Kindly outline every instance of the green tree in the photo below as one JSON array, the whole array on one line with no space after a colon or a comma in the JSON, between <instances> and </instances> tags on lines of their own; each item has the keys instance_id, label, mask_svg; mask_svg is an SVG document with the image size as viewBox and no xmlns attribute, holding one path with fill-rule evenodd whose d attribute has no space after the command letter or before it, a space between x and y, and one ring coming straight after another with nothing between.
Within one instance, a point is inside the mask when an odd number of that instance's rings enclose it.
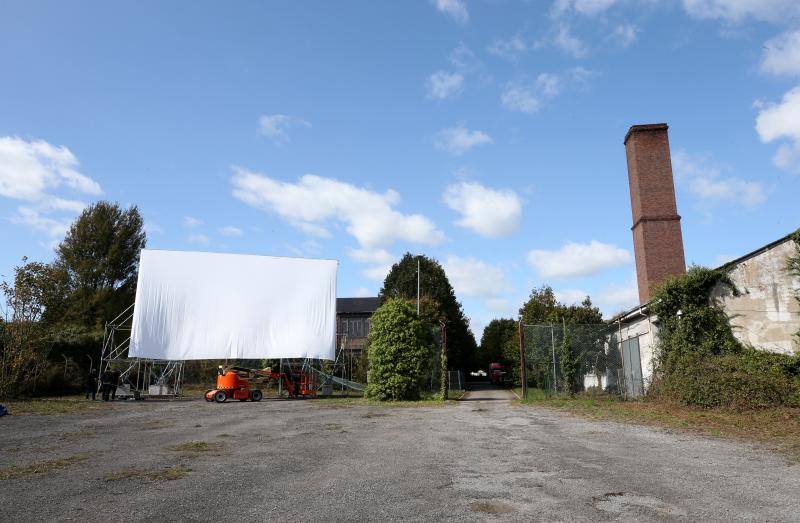
<instances>
[{"instance_id":1,"label":"green tree","mask_svg":"<svg viewBox=\"0 0 800 523\"><path fill-rule=\"evenodd\" d=\"M524 303L519 312L524 324L528 325L561 323L564 321L575 324L603 324L602 314L599 309L592 304L591 298L587 296L579 305L564 305L558 301L552 288L548 284L541 287L533 289L528 300Z\"/></svg>"},{"instance_id":2,"label":"green tree","mask_svg":"<svg viewBox=\"0 0 800 523\"><path fill-rule=\"evenodd\" d=\"M576 380L578 373L577 365L571 344L569 332L565 326L563 334L563 338L560 357L560 365L561 381L564 391L572 395L577 391Z\"/></svg>"},{"instance_id":3,"label":"green tree","mask_svg":"<svg viewBox=\"0 0 800 523\"><path fill-rule=\"evenodd\" d=\"M44 309L42 292L35 286L34 268L28 271L17 268L13 285L3 282L0 286L6 302L6 318L0 318L0 399L12 397L22 392L33 388L38 378L46 370L48 354L51 344L48 334L41 321Z\"/></svg>"},{"instance_id":4,"label":"green tree","mask_svg":"<svg viewBox=\"0 0 800 523\"><path fill-rule=\"evenodd\" d=\"M517 335L518 327L517 320L501 318L501 319L492 319L484 329L479 349L476 355L476 365L486 368L493 362L499 362L508 368L519 364L519 359L518 340L517 342L515 355L511 360L506 353L506 347L509 343L509 340L515 340Z\"/></svg>"},{"instance_id":5,"label":"green tree","mask_svg":"<svg viewBox=\"0 0 800 523\"><path fill-rule=\"evenodd\" d=\"M552 288L546 284L541 287L533 289L529 298L519 310L524 324L530 326L525 331L525 344L529 369L528 374L531 385L542 387L553 381L553 354L556 350L557 370L561 365L564 329L561 325L566 325L570 332L569 348L570 352L569 357L575 368L571 386L577 390L583 385L582 377L591 372L604 373L606 366L605 339L607 332L600 310L594 306L589 295L580 304L566 305L558 301ZM511 354L512 348L509 343L507 353ZM563 376L559 376L558 381L563 382ZM519 341L517 337L517 353Z\"/></svg>"},{"instance_id":6,"label":"green tree","mask_svg":"<svg viewBox=\"0 0 800 523\"><path fill-rule=\"evenodd\" d=\"M467 371L470 367L477 347L474 336L469 327L469 323L442 267L436 260L423 256L415 256L407 252L400 261L393 265L383 284L380 295L383 300L400 298L415 301L417 294L417 263L419 258L420 268L420 294L435 308L435 312L426 312L425 307L421 307L422 315L426 317L430 329L437 329L439 319L444 319L446 323L447 355L451 368Z\"/></svg>"},{"instance_id":7,"label":"green tree","mask_svg":"<svg viewBox=\"0 0 800 523\"><path fill-rule=\"evenodd\" d=\"M383 401L392 400L410 400L419 399L421 390L430 369L434 348L434 344L430 329L417 315L414 307L408 301L400 299L389 299L372 316L372 328L367 340L369 364L368 379L365 396Z\"/></svg>"},{"instance_id":8,"label":"green tree","mask_svg":"<svg viewBox=\"0 0 800 523\"><path fill-rule=\"evenodd\" d=\"M140 251L146 244L146 236L143 227L143 220L137 207L133 206L124 211L117 203L101 201L86 208L71 226L66 236L57 249L57 258L54 264L56 269L65 272L69 285L65 308L61 321L97 330L132 303L134 298Z\"/></svg>"},{"instance_id":9,"label":"green tree","mask_svg":"<svg viewBox=\"0 0 800 523\"><path fill-rule=\"evenodd\" d=\"M86 208L71 226L65 238L58 246L55 260L48 264L23 260L24 264L15 269L15 291L19 297L25 294L25 299L16 299L16 303L35 303L40 309L36 323L41 327L43 336L52 343L49 353L51 361L62 362L62 357L88 369L90 358L96 363L105 322L114 318L133 302L140 250L146 243L142 217L135 206L123 211L118 204L100 201ZM43 383L42 388L48 388L49 384ZM74 385L79 385L80 376Z\"/></svg>"}]
</instances>

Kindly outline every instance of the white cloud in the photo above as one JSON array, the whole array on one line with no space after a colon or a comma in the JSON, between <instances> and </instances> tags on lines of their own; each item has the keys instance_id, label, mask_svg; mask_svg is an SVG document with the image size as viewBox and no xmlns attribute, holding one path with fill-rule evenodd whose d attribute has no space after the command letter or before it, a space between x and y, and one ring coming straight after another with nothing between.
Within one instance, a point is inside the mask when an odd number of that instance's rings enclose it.
<instances>
[{"instance_id":1,"label":"white cloud","mask_svg":"<svg viewBox=\"0 0 800 523\"><path fill-rule=\"evenodd\" d=\"M488 46L487 51L490 53L510 61L516 61L520 55L528 51L530 47L520 35L517 34L512 37L507 39L497 39Z\"/></svg>"},{"instance_id":2,"label":"white cloud","mask_svg":"<svg viewBox=\"0 0 800 523\"><path fill-rule=\"evenodd\" d=\"M308 174L301 177L296 183L284 182L234 166L235 174L232 179L233 195L248 205L275 213L292 225L306 232L318 235L329 234L327 224L332 221L344 223L347 232L356 238L362 247L374 249L387 246L398 240L427 245L436 245L444 241L444 235L431 220L421 214L403 214L393 208L400 202L400 195L394 190L379 193L333 179Z\"/></svg>"},{"instance_id":3,"label":"white cloud","mask_svg":"<svg viewBox=\"0 0 800 523\"><path fill-rule=\"evenodd\" d=\"M287 244L289 243L284 244L287 249L291 252L297 256L306 256L313 255L319 252L321 248L320 244L315 240L309 239L304 241L299 245Z\"/></svg>"},{"instance_id":4,"label":"white cloud","mask_svg":"<svg viewBox=\"0 0 800 523\"><path fill-rule=\"evenodd\" d=\"M100 184L78 171L79 163L77 157L65 146L54 146L44 140L35 140L27 141L17 137L6 136L0 138L0 196L27 202L17 209L17 215L12 218L13 223L25 224L37 230L43 231L52 237L61 236L67 229L72 218L86 206L85 202L61 197L57 193L64 188L88 195L96 196L102 193ZM70 217L50 217L51 213L69 213Z\"/></svg>"},{"instance_id":5,"label":"white cloud","mask_svg":"<svg viewBox=\"0 0 800 523\"><path fill-rule=\"evenodd\" d=\"M507 189L494 189L486 187L476 182L462 182L448 186L443 196L444 202L452 209L459 213L461 217L455 224L470 229L484 237L495 238L510 235L518 229L521 220L522 210L522 204L520 199L514 191Z\"/></svg>"},{"instance_id":6,"label":"white cloud","mask_svg":"<svg viewBox=\"0 0 800 523\"><path fill-rule=\"evenodd\" d=\"M582 290L576 289L565 289L554 291L555 296L558 301L567 305L573 305L581 303L588 295L588 293Z\"/></svg>"},{"instance_id":7,"label":"white cloud","mask_svg":"<svg viewBox=\"0 0 800 523\"><path fill-rule=\"evenodd\" d=\"M559 14L568 11L573 11L585 15L594 15L606 11L618 3L621 0L556 0L554 7L554 13Z\"/></svg>"},{"instance_id":8,"label":"white cloud","mask_svg":"<svg viewBox=\"0 0 800 523\"><path fill-rule=\"evenodd\" d=\"M533 46L539 48L547 46L552 46L575 58L582 58L586 56L589 50L585 43L578 37L572 34L570 27L565 24L560 24L554 31L537 41Z\"/></svg>"},{"instance_id":9,"label":"white cloud","mask_svg":"<svg viewBox=\"0 0 800 523\"><path fill-rule=\"evenodd\" d=\"M766 143L781 139L789 141L781 145L773 160L778 167L800 173L800 85L785 93L780 103L758 103L759 113L756 120L756 130L761 140Z\"/></svg>"},{"instance_id":10,"label":"white cloud","mask_svg":"<svg viewBox=\"0 0 800 523\"><path fill-rule=\"evenodd\" d=\"M362 263L369 263L387 265L391 265L396 261L396 257L386 250L384 249L349 249L348 254L355 260Z\"/></svg>"},{"instance_id":11,"label":"white cloud","mask_svg":"<svg viewBox=\"0 0 800 523\"><path fill-rule=\"evenodd\" d=\"M363 275L370 279L378 281L383 281L390 270L393 264L397 261L397 257L384 249L349 249L348 253L351 258L360 263L369 264L372 266L362 271Z\"/></svg>"},{"instance_id":12,"label":"white cloud","mask_svg":"<svg viewBox=\"0 0 800 523\"><path fill-rule=\"evenodd\" d=\"M368 297L373 296L373 294L370 290L365 287L359 287L353 291L353 296L356 297Z\"/></svg>"},{"instance_id":13,"label":"white cloud","mask_svg":"<svg viewBox=\"0 0 800 523\"><path fill-rule=\"evenodd\" d=\"M379 265L372 267L368 268L362 271L362 274L368 279L381 282L385 280L393 265Z\"/></svg>"},{"instance_id":14,"label":"white cloud","mask_svg":"<svg viewBox=\"0 0 800 523\"><path fill-rule=\"evenodd\" d=\"M607 317L622 311L628 310L633 307L639 304L638 286L635 277L626 284L620 285L612 285L608 287L597 296L596 305L603 310Z\"/></svg>"},{"instance_id":15,"label":"white cloud","mask_svg":"<svg viewBox=\"0 0 800 523\"><path fill-rule=\"evenodd\" d=\"M672 156L672 160L676 181L679 185L684 187L704 204L711 204L719 202L731 202L750 208L757 206L766 201L766 194L762 185L758 182L747 181L733 177L723 177L721 167L713 163L707 155L691 155L683 150L678 150Z\"/></svg>"},{"instance_id":16,"label":"white cloud","mask_svg":"<svg viewBox=\"0 0 800 523\"><path fill-rule=\"evenodd\" d=\"M485 301L487 309L493 312L498 313L506 313L510 311L511 305L507 298L490 298Z\"/></svg>"},{"instance_id":17,"label":"white cloud","mask_svg":"<svg viewBox=\"0 0 800 523\"><path fill-rule=\"evenodd\" d=\"M460 42L458 46L450 53L449 59L451 64L457 69L465 73L473 72L481 68L481 63L472 50L464 42Z\"/></svg>"},{"instance_id":18,"label":"white cloud","mask_svg":"<svg viewBox=\"0 0 800 523\"><path fill-rule=\"evenodd\" d=\"M154 222L150 221L145 221L144 228L145 232L149 235L156 234L162 234L166 231L158 224Z\"/></svg>"},{"instance_id":19,"label":"white cloud","mask_svg":"<svg viewBox=\"0 0 800 523\"><path fill-rule=\"evenodd\" d=\"M440 70L430 75L426 82L427 96L432 99L442 100L458 94L461 90L463 85L464 79L463 75L459 73L452 73Z\"/></svg>"},{"instance_id":20,"label":"white cloud","mask_svg":"<svg viewBox=\"0 0 800 523\"><path fill-rule=\"evenodd\" d=\"M56 238L63 237L69 229L72 220L67 218L56 218L48 217L37 209L27 206L20 206L17 210L17 214L11 217L12 223L26 225L34 229L45 233L52 238Z\"/></svg>"},{"instance_id":21,"label":"white cloud","mask_svg":"<svg viewBox=\"0 0 800 523\"><path fill-rule=\"evenodd\" d=\"M237 227L229 225L230 226L225 226L218 229L218 232L224 236L233 237L238 237L243 236L244 233L243 230Z\"/></svg>"},{"instance_id":22,"label":"white cloud","mask_svg":"<svg viewBox=\"0 0 800 523\"><path fill-rule=\"evenodd\" d=\"M448 256L443 265L448 278L452 285L457 295L488 298L497 296L509 290L510 286L503 270L500 266L490 264L472 257L462 258L455 256Z\"/></svg>"},{"instance_id":23,"label":"white cloud","mask_svg":"<svg viewBox=\"0 0 800 523\"><path fill-rule=\"evenodd\" d=\"M492 143L491 137L482 131L476 130L471 131L463 126L457 126L443 129L437 133L434 139L434 146L439 150L445 151L456 156L460 156L475 147L480 145Z\"/></svg>"},{"instance_id":24,"label":"white cloud","mask_svg":"<svg viewBox=\"0 0 800 523\"><path fill-rule=\"evenodd\" d=\"M582 87L586 86L587 81L594 73L583 68L578 67L569 70L562 74L550 73L540 73L532 84L513 82L506 84L501 95L501 101L504 107L509 110L529 114L535 113L547 102L559 95L566 84Z\"/></svg>"},{"instance_id":25,"label":"white cloud","mask_svg":"<svg viewBox=\"0 0 800 523\"><path fill-rule=\"evenodd\" d=\"M207 235L201 234L192 234L187 237L187 242L191 244L196 244L206 246L210 244L210 240Z\"/></svg>"},{"instance_id":26,"label":"white cloud","mask_svg":"<svg viewBox=\"0 0 800 523\"><path fill-rule=\"evenodd\" d=\"M703 19L719 19L727 22L738 23L750 17L757 20L780 23L800 16L800 3L795 0L682 0L683 7L690 16Z\"/></svg>"},{"instance_id":27,"label":"white cloud","mask_svg":"<svg viewBox=\"0 0 800 523\"><path fill-rule=\"evenodd\" d=\"M638 29L634 25L627 23L616 26L615 29L608 35L608 40L615 42L618 45L625 48L629 47L637 38Z\"/></svg>"},{"instance_id":28,"label":"white cloud","mask_svg":"<svg viewBox=\"0 0 800 523\"><path fill-rule=\"evenodd\" d=\"M569 242L557 251L537 250L531 250L528 255L528 263L544 278L567 278L593 275L607 269L631 263L632 258L628 250L593 240L589 244L584 244Z\"/></svg>"},{"instance_id":29,"label":"white cloud","mask_svg":"<svg viewBox=\"0 0 800 523\"><path fill-rule=\"evenodd\" d=\"M192 228L200 226L204 224L204 221L200 219L189 216L184 216L182 220L183 227Z\"/></svg>"},{"instance_id":30,"label":"white cloud","mask_svg":"<svg viewBox=\"0 0 800 523\"><path fill-rule=\"evenodd\" d=\"M440 12L449 16L458 23L463 24L469 20L469 13L463 0L431 0L436 9Z\"/></svg>"},{"instance_id":31,"label":"white cloud","mask_svg":"<svg viewBox=\"0 0 800 523\"><path fill-rule=\"evenodd\" d=\"M291 141L287 133L288 129L294 127L312 127L309 122L301 118L289 115L279 114L263 115L259 118L259 132L271 138L277 143L287 143Z\"/></svg>"},{"instance_id":32,"label":"white cloud","mask_svg":"<svg viewBox=\"0 0 800 523\"><path fill-rule=\"evenodd\" d=\"M76 191L92 195L100 195L102 191L98 183L90 178L76 171L78 164L78 160L69 149L63 146L57 147L41 140L26 141L16 137L6 136L0 138L0 196L31 202L41 202L53 199L51 192L63 184Z\"/></svg>"},{"instance_id":33,"label":"white cloud","mask_svg":"<svg viewBox=\"0 0 800 523\"><path fill-rule=\"evenodd\" d=\"M800 74L800 30L788 31L768 41L764 45L764 51L760 69L764 72L777 75L795 75Z\"/></svg>"},{"instance_id":34,"label":"white cloud","mask_svg":"<svg viewBox=\"0 0 800 523\"><path fill-rule=\"evenodd\" d=\"M530 114L537 112L541 108L542 103L536 90L535 86L527 86L517 83L510 83L505 86L501 96L501 101L504 107L509 110Z\"/></svg>"}]
</instances>

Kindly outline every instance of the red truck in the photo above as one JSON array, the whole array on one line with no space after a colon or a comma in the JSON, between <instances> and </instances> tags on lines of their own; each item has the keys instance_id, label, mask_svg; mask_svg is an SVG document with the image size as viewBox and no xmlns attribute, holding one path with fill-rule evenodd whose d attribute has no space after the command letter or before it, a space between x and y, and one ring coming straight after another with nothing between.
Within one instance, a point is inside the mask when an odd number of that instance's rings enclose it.
<instances>
[{"instance_id":1,"label":"red truck","mask_svg":"<svg viewBox=\"0 0 800 523\"><path fill-rule=\"evenodd\" d=\"M499 363L491 363L490 366L489 378L491 384L497 386L501 387L505 387L509 385L509 382L507 374L504 370L503 365Z\"/></svg>"}]
</instances>

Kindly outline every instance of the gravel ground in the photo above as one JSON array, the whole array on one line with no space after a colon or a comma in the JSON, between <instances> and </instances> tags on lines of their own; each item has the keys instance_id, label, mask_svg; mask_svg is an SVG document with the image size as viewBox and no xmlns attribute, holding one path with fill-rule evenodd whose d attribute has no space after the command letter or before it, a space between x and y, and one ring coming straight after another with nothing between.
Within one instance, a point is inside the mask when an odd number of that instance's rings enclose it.
<instances>
[{"instance_id":1,"label":"gravel ground","mask_svg":"<svg viewBox=\"0 0 800 523\"><path fill-rule=\"evenodd\" d=\"M8 416L0 419L0 519L8 521L94 520L218 520L255 519L361 521L382 519L441 520L631 520L654 519L725 520L800 520L800 465L787 463L783 457L742 444L616 423L588 421L557 412L513 404L507 391L476 391L455 405L402 407L358 405L326 400L212 404L203 401L127 402L102 411L73 416ZM178 447L193 440L206 443Z\"/></svg>"}]
</instances>

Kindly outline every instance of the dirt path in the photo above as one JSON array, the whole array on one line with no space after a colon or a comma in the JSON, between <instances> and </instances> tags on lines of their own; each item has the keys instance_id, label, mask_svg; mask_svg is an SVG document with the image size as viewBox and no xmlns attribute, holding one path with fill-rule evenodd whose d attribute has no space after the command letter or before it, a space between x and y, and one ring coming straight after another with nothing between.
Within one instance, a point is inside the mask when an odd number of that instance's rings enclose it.
<instances>
[{"instance_id":1,"label":"dirt path","mask_svg":"<svg viewBox=\"0 0 800 523\"><path fill-rule=\"evenodd\" d=\"M164 403L146 402L115 405L113 411L62 417L11 416L0 419L0 502L3 518L11 521L98 520L313 520L353 521L410 519L603 521L616 519L757 520L796 521L800 508L800 468L780 456L736 443L607 422L595 422L503 401L485 399L435 407L382 407L315 401L209 404L202 401Z\"/></svg>"},{"instance_id":2,"label":"dirt path","mask_svg":"<svg viewBox=\"0 0 800 523\"><path fill-rule=\"evenodd\" d=\"M511 390L502 388L494 387L487 383L475 382L469 382L467 386L469 390L464 395L461 399L461 401L510 401L515 399L515 397Z\"/></svg>"}]
</instances>

